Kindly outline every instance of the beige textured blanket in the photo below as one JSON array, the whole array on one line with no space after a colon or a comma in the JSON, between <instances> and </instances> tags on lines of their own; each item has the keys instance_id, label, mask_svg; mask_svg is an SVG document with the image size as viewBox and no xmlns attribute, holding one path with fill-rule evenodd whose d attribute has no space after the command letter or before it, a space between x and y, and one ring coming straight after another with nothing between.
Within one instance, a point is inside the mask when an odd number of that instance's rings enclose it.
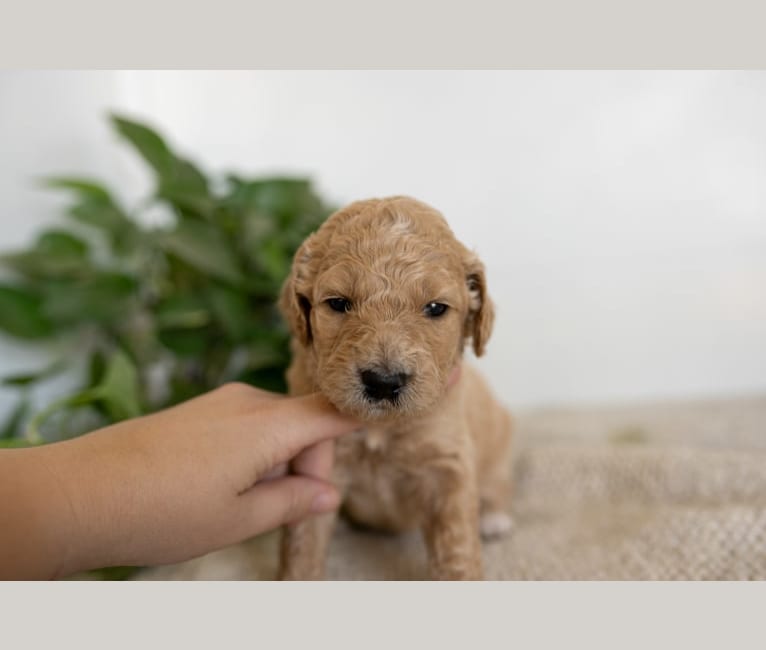
<instances>
[{"instance_id":1,"label":"beige textured blanket","mask_svg":"<svg viewBox=\"0 0 766 650\"><path fill-rule=\"evenodd\" d=\"M515 467L516 491L512 513L516 525L510 537L483 545L487 579L616 579L766 579L766 396L752 399L600 409L554 410L519 415ZM356 531L342 524L335 533L326 565L329 579L425 579L425 554L419 535L388 536ZM138 579L273 579L276 566L277 535L271 534L184 564L143 570Z\"/></svg>"}]
</instances>

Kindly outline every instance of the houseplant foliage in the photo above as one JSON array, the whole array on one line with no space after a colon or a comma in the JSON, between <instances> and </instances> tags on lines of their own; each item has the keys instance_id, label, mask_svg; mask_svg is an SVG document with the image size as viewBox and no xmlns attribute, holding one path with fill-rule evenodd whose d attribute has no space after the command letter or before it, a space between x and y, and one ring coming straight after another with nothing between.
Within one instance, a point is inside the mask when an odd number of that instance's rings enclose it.
<instances>
[{"instance_id":1,"label":"houseplant foliage","mask_svg":"<svg viewBox=\"0 0 766 650\"><path fill-rule=\"evenodd\" d=\"M29 248L0 256L4 271L0 285L0 330L14 338L59 351L48 367L4 378L3 384L19 388L19 405L0 422L0 446L21 446L66 438L113 422L165 408L235 379L274 391L284 390L284 371L288 361L288 335L274 305L296 247L330 212L307 180L291 178L244 178L234 175L211 180L196 165L174 153L160 135L146 125L117 116L110 117L114 129L146 162L157 179L153 195L130 211L103 184L87 178L52 178L46 186L71 196L71 204L61 225L43 231ZM78 390L32 413L29 396L36 384L66 370L83 378ZM158 201L173 213L169 225L148 226L140 214Z\"/></svg>"}]
</instances>

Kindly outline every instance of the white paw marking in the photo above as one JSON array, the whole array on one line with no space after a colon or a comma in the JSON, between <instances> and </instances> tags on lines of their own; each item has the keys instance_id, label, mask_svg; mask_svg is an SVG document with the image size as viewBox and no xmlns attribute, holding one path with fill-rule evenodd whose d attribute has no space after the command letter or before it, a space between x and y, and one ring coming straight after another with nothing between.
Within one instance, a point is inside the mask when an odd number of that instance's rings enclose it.
<instances>
[{"instance_id":1,"label":"white paw marking","mask_svg":"<svg viewBox=\"0 0 766 650\"><path fill-rule=\"evenodd\" d=\"M480 520L480 531L482 536L486 539L491 539L501 537L508 533L513 528L513 521L509 515L504 512L489 512L481 515Z\"/></svg>"}]
</instances>

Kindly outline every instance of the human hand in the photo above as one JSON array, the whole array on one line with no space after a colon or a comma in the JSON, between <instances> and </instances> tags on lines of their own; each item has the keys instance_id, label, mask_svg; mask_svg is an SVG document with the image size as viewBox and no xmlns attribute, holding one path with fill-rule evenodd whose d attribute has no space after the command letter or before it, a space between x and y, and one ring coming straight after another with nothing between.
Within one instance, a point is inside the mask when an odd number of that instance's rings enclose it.
<instances>
[{"instance_id":1,"label":"human hand","mask_svg":"<svg viewBox=\"0 0 766 650\"><path fill-rule=\"evenodd\" d=\"M332 465L332 438L355 429L359 423L340 415L318 395L290 399L240 384L230 384L170 409L113 425L76 439L37 448L13 451L20 459L22 454L38 468L47 467L48 498L56 506L48 518L54 540L48 540L47 548L59 549L53 574L59 576L99 566L166 564L186 560L313 514L336 509L340 497L328 480ZM289 461L296 475L284 476L284 468Z\"/></svg>"}]
</instances>

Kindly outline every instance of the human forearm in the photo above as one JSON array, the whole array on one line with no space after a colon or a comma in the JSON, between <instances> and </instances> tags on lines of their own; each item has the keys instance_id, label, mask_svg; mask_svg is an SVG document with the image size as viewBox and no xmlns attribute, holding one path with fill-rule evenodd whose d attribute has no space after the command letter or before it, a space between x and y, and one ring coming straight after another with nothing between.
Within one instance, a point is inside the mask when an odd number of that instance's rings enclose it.
<instances>
[{"instance_id":1,"label":"human forearm","mask_svg":"<svg viewBox=\"0 0 766 650\"><path fill-rule=\"evenodd\" d=\"M0 451L0 579L50 579L62 574L68 561L71 523L71 514L67 499L50 465L51 457L50 450L45 448L9 450Z\"/></svg>"},{"instance_id":2,"label":"human forearm","mask_svg":"<svg viewBox=\"0 0 766 650\"><path fill-rule=\"evenodd\" d=\"M75 439L30 449L0 451L0 578L53 578L103 566L168 564L192 558L312 514L326 512L338 506L338 493L327 481L332 465L332 438L356 428L356 422L341 416L319 396L285 399L238 383L223 387L171 409L137 419L128 420ZM281 475L291 459L293 476Z\"/></svg>"}]
</instances>

